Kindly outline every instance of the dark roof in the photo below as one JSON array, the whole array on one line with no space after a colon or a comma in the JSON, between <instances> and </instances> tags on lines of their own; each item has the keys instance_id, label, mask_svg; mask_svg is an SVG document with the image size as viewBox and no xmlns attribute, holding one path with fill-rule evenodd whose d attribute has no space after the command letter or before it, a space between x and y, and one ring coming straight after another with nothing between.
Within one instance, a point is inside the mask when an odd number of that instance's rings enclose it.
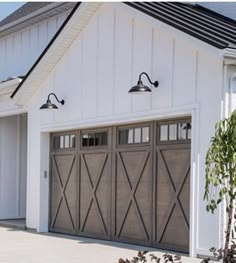
<instances>
[{"instance_id":1,"label":"dark roof","mask_svg":"<svg viewBox=\"0 0 236 263\"><path fill-rule=\"evenodd\" d=\"M203 41L207 43L220 49L223 49L229 47L236 48L236 22L233 20L216 13L200 6L195 4L190 3L170 2L127 2L126 4L144 13L169 25Z\"/></svg>"},{"instance_id":2,"label":"dark roof","mask_svg":"<svg viewBox=\"0 0 236 263\"><path fill-rule=\"evenodd\" d=\"M46 6L53 3L54 2L28 2L22 6L14 12L5 18L1 21L0 22L0 27L12 22L13 22L19 19L32 13L33 12Z\"/></svg>"}]
</instances>

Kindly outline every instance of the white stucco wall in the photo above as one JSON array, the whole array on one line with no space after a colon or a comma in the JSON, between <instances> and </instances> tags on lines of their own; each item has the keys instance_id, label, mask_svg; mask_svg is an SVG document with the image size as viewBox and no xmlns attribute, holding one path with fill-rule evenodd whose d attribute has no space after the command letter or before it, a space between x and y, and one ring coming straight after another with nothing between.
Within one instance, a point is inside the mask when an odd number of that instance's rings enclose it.
<instances>
[{"instance_id":1,"label":"white stucco wall","mask_svg":"<svg viewBox=\"0 0 236 263\"><path fill-rule=\"evenodd\" d=\"M190 249L191 255L206 254L211 246L220 246L221 221L218 213L214 216L207 213L203 199L204 183L204 165L206 151L209 145L209 141L214 131L215 122L219 120L222 114L221 105L224 99L223 90L223 62L214 48L195 40L188 36L156 20L150 18L122 4L103 4L96 14L70 47L67 52L30 100L28 105L29 109L28 138L28 167L27 226L41 230L47 230L48 203L48 178L44 178L44 170L48 170L48 156L47 145L50 131L74 129L148 120L157 120L163 118L191 115L193 123L191 187ZM152 94L140 96L131 96L127 91L137 82L138 76L143 71L149 73L152 79L157 79L160 84L158 88L153 90ZM39 107L44 103L49 92L55 92L59 98L65 99L65 104L56 112L47 112L39 111Z\"/></svg>"},{"instance_id":2,"label":"white stucco wall","mask_svg":"<svg viewBox=\"0 0 236 263\"><path fill-rule=\"evenodd\" d=\"M8 78L14 76L24 76L39 56L66 18L68 14L68 11L60 14L44 21L24 29L1 38L0 39L0 81Z\"/></svg>"}]
</instances>

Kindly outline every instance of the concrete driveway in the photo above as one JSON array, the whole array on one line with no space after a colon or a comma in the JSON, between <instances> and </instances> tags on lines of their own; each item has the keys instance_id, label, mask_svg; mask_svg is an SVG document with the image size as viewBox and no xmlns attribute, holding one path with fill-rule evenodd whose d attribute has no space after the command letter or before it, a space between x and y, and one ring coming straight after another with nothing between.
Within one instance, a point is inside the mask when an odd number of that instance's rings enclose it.
<instances>
[{"instance_id":1,"label":"concrete driveway","mask_svg":"<svg viewBox=\"0 0 236 263\"><path fill-rule=\"evenodd\" d=\"M131 259L134 256L136 256L138 250L149 249L141 247L113 242L110 242L93 239L70 236L49 233L45 234L40 234L30 231L26 231L2 227L0 227L0 262L3 263L96 263L117 263L120 257ZM200 260L187 257L183 257L183 263L195 263L200 262ZM161 254L156 250L154 250L155 254Z\"/></svg>"}]
</instances>

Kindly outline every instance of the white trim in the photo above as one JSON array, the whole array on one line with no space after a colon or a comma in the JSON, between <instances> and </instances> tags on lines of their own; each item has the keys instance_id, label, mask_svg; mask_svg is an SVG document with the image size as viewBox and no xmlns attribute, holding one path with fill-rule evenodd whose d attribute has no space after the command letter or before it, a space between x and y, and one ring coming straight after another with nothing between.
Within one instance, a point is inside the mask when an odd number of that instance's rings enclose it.
<instances>
[{"instance_id":1,"label":"white trim","mask_svg":"<svg viewBox=\"0 0 236 263\"><path fill-rule=\"evenodd\" d=\"M41 147L42 145L41 154L41 168L40 177L42 178L44 170L48 170L49 164L47 160L49 160L48 154L45 154L46 148L49 153L49 132L62 130L69 129L78 129L95 127L102 126L115 125L139 122L144 121L150 121L176 117L187 116L191 116L192 120L192 133L191 152L190 193L190 238L189 249L191 257L196 257L197 246L197 224L196 220L197 216L198 199L197 197L198 193L198 189L196 189L196 182L199 178L199 167L198 144L199 130L195 129L199 126L199 105L198 104L194 105L181 107L176 107L173 109L167 109L160 111L153 111L152 113L144 114L141 117L139 112L137 116L132 115L132 119L130 116L124 115L123 118L118 118L110 120L91 121L87 122L66 125L62 123L55 126L49 125L41 128ZM36 231L48 232L47 226L48 214L47 215L48 208L45 204L45 200L40 200L39 224ZM46 196L46 201L49 194L49 189L47 186L47 193L41 191L44 189L40 189L40 195ZM43 201L44 203L44 209L41 208ZM40 179L40 183L41 181L44 179Z\"/></svg>"},{"instance_id":2,"label":"white trim","mask_svg":"<svg viewBox=\"0 0 236 263\"><path fill-rule=\"evenodd\" d=\"M199 225L199 219L198 214L199 200L198 196L199 190L199 163L199 127L200 119L199 106L196 106L192 111L191 115L192 119L191 125L192 125L191 148L191 162L190 185L190 216L189 223L190 221L189 242L189 253L190 257L196 257L196 253L198 241L197 242L198 237L199 229L198 231Z\"/></svg>"},{"instance_id":3,"label":"white trim","mask_svg":"<svg viewBox=\"0 0 236 263\"><path fill-rule=\"evenodd\" d=\"M20 196L21 190L20 192L21 182L21 164L20 160L21 150L21 118L19 114L17 117L17 134L16 151L16 193L16 200L17 216L20 216L20 208L21 200Z\"/></svg>"},{"instance_id":4,"label":"white trim","mask_svg":"<svg viewBox=\"0 0 236 263\"><path fill-rule=\"evenodd\" d=\"M221 52L224 57L232 58L236 58L236 49L228 48L225 49L221 51Z\"/></svg>"},{"instance_id":5,"label":"white trim","mask_svg":"<svg viewBox=\"0 0 236 263\"><path fill-rule=\"evenodd\" d=\"M19 107L15 109L12 109L0 111L0 118L3 117L5 117L15 115L26 113L28 112L27 107Z\"/></svg>"},{"instance_id":6,"label":"white trim","mask_svg":"<svg viewBox=\"0 0 236 263\"><path fill-rule=\"evenodd\" d=\"M38 219L37 232L48 232L49 220L49 200L50 196L49 181L49 176L50 154L50 134L48 133L40 133L40 168L39 189L40 193L39 198L39 211L38 215L39 215ZM47 177L45 179L44 175L44 171L45 172L47 173Z\"/></svg>"},{"instance_id":7,"label":"white trim","mask_svg":"<svg viewBox=\"0 0 236 263\"><path fill-rule=\"evenodd\" d=\"M49 123L41 126L40 131L43 132L50 132L68 130L87 128L94 127L116 125L122 123L133 123L143 121L147 121L155 119L163 119L170 118L174 116L184 116L192 114L192 110L198 107L198 103L193 105L178 106L170 108L165 108L158 110L154 110L147 112L140 113L140 112L136 113L124 114L115 116L96 118L95 119L79 120L65 123L64 121L53 124Z\"/></svg>"},{"instance_id":8,"label":"white trim","mask_svg":"<svg viewBox=\"0 0 236 263\"><path fill-rule=\"evenodd\" d=\"M6 82L1 82L0 85L0 95L8 94L13 92L17 86L21 83L22 79L20 78L14 78L16 79L5 81Z\"/></svg>"}]
</instances>

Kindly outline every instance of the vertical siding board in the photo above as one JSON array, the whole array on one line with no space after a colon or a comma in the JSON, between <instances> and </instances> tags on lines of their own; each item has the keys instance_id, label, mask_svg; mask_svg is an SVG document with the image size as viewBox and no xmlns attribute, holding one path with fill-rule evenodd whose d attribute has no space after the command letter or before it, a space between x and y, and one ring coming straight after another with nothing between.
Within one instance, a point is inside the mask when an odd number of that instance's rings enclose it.
<instances>
[{"instance_id":1,"label":"vertical siding board","mask_svg":"<svg viewBox=\"0 0 236 263\"><path fill-rule=\"evenodd\" d=\"M1 42L0 40L0 80L3 80L5 78L5 74L4 74L6 70L5 69L5 58L6 54L5 49L5 43L4 38Z\"/></svg>"},{"instance_id":2,"label":"vertical siding board","mask_svg":"<svg viewBox=\"0 0 236 263\"><path fill-rule=\"evenodd\" d=\"M153 80L159 80L159 86L157 89L153 88L152 97L151 95L152 104L152 108L155 109L162 108L171 107L172 89L172 80L173 74L172 76L173 58L173 38L165 33L161 31L156 29L154 31L153 48L154 46L153 53Z\"/></svg>"},{"instance_id":3,"label":"vertical siding board","mask_svg":"<svg viewBox=\"0 0 236 263\"><path fill-rule=\"evenodd\" d=\"M109 4L105 4L102 8L99 15L99 23L98 46L98 62L97 66L98 74L97 99L97 113L98 117L103 116L111 115L113 110L113 102L111 98L113 97L113 59L114 49L113 51L114 42L113 44L114 38L114 9L109 6Z\"/></svg>"},{"instance_id":4,"label":"vertical siding board","mask_svg":"<svg viewBox=\"0 0 236 263\"><path fill-rule=\"evenodd\" d=\"M42 52L45 47L47 43L47 22L43 22L39 24L39 40L40 38L39 47L39 52Z\"/></svg>"},{"instance_id":5,"label":"vertical siding board","mask_svg":"<svg viewBox=\"0 0 236 263\"><path fill-rule=\"evenodd\" d=\"M38 30L38 26L33 26L35 27L30 28L30 49L31 59L32 61L36 61L37 57L39 56L38 52L39 48L39 41L38 37L39 33Z\"/></svg>"},{"instance_id":6,"label":"vertical siding board","mask_svg":"<svg viewBox=\"0 0 236 263\"><path fill-rule=\"evenodd\" d=\"M19 65L18 65L21 60L22 48L21 38L21 34L16 34L14 37L14 54L15 54L14 58L14 62L12 66L14 67L14 70L13 71L15 76L23 75L25 73L18 69Z\"/></svg>"},{"instance_id":7,"label":"vertical siding board","mask_svg":"<svg viewBox=\"0 0 236 263\"><path fill-rule=\"evenodd\" d=\"M194 49L182 41L176 40L175 44L175 48L174 69L175 67L174 75L174 79L173 102L173 106L186 105L194 103L194 92L196 72L196 54Z\"/></svg>"},{"instance_id":8,"label":"vertical siding board","mask_svg":"<svg viewBox=\"0 0 236 263\"><path fill-rule=\"evenodd\" d=\"M68 96L68 100L66 102L65 106L69 105L73 105L73 110L69 110L69 120L71 121L77 119L81 119L82 117L81 107L82 101L82 89L83 85L82 72L82 52L81 37L74 42L68 55L68 71L67 86L68 88L67 93L73 93L73 96Z\"/></svg>"},{"instance_id":9,"label":"vertical siding board","mask_svg":"<svg viewBox=\"0 0 236 263\"><path fill-rule=\"evenodd\" d=\"M24 59L25 60L21 59L25 62L21 64L22 70L21 72L25 72L26 73L31 65L31 55L29 51L30 49L30 38L29 29L21 32L22 42L22 55Z\"/></svg>"},{"instance_id":10,"label":"vertical siding board","mask_svg":"<svg viewBox=\"0 0 236 263\"><path fill-rule=\"evenodd\" d=\"M131 77L131 68L132 60L131 62L132 44L132 18L126 13L121 10L117 9L116 13L115 28L115 33L116 47L114 57L115 60L114 65L114 113L117 114L128 113L130 110L130 100L131 102L130 96L127 95L129 89L132 84Z\"/></svg>"},{"instance_id":11,"label":"vertical siding board","mask_svg":"<svg viewBox=\"0 0 236 263\"><path fill-rule=\"evenodd\" d=\"M69 86L67 81L68 79L69 78L65 77L65 72L67 72L68 68L68 56L66 52L58 64L58 66L54 71L54 81L53 90L56 94L57 95L59 100L63 99L62 98L66 101L67 101L67 94L71 93L70 92L70 86ZM58 112L58 111L54 113L54 120L58 122L61 122L68 121L68 111L67 109L69 105L68 101L63 107L64 107L64 110ZM58 107L60 108L62 105L59 104ZM54 97L53 100L54 101L55 101Z\"/></svg>"},{"instance_id":12,"label":"vertical siding board","mask_svg":"<svg viewBox=\"0 0 236 263\"><path fill-rule=\"evenodd\" d=\"M97 67L96 63L97 55L97 18L95 15L90 21L85 30L83 34L84 38L83 54L84 58L83 60L84 78L86 85L83 86L83 117L84 119L91 118L95 118L96 116L96 101L97 95L96 97L97 81Z\"/></svg>"},{"instance_id":13,"label":"vertical siding board","mask_svg":"<svg viewBox=\"0 0 236 263\"><path fill-rule=\"evenodd\" d=\"M199 120L199 165L198 191L197 196L203 196L205 183L205 158L207 150L209 146L209 142L214 133L215 124L221 117L221 108L220 106L222 93L222 61L214 58L207 53L199 52L198 55L198 67L197 96L196 100L200 107ZM212 246L218 246L219 236L218 228L219 230L219 222L218 211L214 216L206 212L206 203L200 200L197 205L198 213L197 223L198 228L197 232L198 238L197 237L198 242L197 247L202 248L208 248L210 243ZM204 233L211 233L211 235L207 235ZM210 224L206 224L206 222L211 222Z\"/></svg>"},{"instance_id":14,"label":"vertical siding board","mask_svg":"<svg viewBox=\"0 0 236 263\"><path fill-rule=\"evenodd\" d=\"M13 36L9 36L11 37L6 38L6 68L9 73L10 74L6 76L9 77L10 77L14 74L9 72L12 70L11 69L11 65L14 63L13 60L13 55L12 57L13 49Z\"/></svg>"},{"instance_id":15,"label":"vertical siding board","mask_svg":"<svg viewBox=\"0 0 236 263\"><path fill-rule=\"evenodd\" d=\"M54 19L49 19L47 23L47 42L49 42L55 34L57 29L56 17L52 18Z\"/></svg>"},{"instance_id":16,"label":"vertical siding board","mask_svg":"<svg viewBox=\"0 0 236 263\"><path fill-rule=\"evenodd\" d=\"M151 79L153 79L151 68L152 56L152 27L145 22L135 17L134 21L133 44L133 59L132 63L133 67L132 78L132 86L137 84L138 77L140 73L144 71L148 73ZM135 112L150 110L150 98L151 94L144 94L146 95L138 96L134 95L130 95L132 99L132 111ZM143 83L148 86L150 86L148 81L144 75L143 77ZM128 86L127 93L129 88L132 88Z\"/></svg>"}]
</instances>

